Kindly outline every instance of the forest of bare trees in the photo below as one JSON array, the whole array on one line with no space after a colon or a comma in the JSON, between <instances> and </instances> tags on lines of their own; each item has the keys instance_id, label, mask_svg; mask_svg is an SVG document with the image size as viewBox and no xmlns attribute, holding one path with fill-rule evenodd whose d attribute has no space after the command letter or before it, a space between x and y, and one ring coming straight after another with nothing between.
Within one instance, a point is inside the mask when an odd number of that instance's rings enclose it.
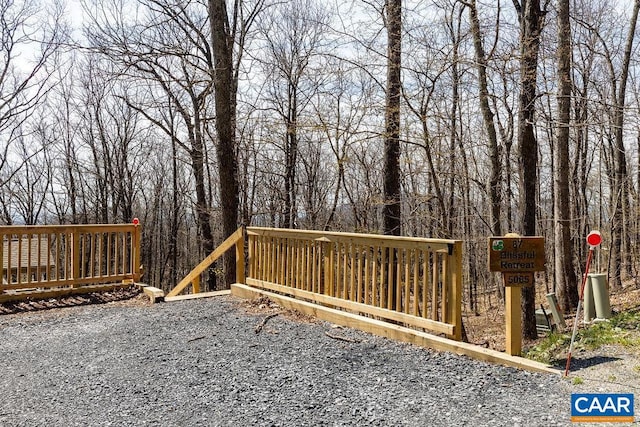
<instances>
[{"instance_id":1,"label":"forest of bare trees","mask_svg":"<svg viewBox=\"0 0 640 427\"><path fill-rule=\"evenodd\" d=\"M273 0L82 0L76 1L0 0L0 214L2 224L115 223L138 217L143 225L143 260L146 283L168 289L239 225L365 232L462 239L465 246L465 305L474 312L481 298L498 301L503 290L486 266L487 237L511 232L547 238L547 272L537 278L537 287L558 292L564 310L575 307L588 230L600 229L605 242L594 264L607 273L614 292L637 287L640 228L640 65L636 23L640 0L351 0L342 2L311 0L284 2ZM228 258L209 274L209 288L223 288L235 260Z\"/></svg>"}]
</instances>

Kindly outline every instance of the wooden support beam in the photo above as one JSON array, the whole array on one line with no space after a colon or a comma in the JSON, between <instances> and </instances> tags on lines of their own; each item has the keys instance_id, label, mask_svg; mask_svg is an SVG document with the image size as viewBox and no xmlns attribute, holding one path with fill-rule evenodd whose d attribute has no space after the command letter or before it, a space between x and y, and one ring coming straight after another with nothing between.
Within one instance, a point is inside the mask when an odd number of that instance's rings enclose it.
<instances>
[{"instance_id":1,"label":"wooden support beam","mask_svg":"<svg viewBox=\"0 0 640 427\"><path fill-rule=\"evenodd\" d=\"M160 289L155 287L149 286L144 286L142 289L144 293L148 296L149 296L151 303L155 303L164 300L164 292Z\"/></svg>"},{"instance_id":2,"label":"wooden support beam","mask_svg":"<svg viewBox=\"0 0 640 427\"><path fill-rule=\"evenodd\" d=\"M203 292L195 294L183 295L174 296L170 297L165 297L164 300L166 302L172 302L179 301L196 299L203 298L207 298L228 295L232 294L230 290L220 290L222 291Z\"/></svg>"},{"instance_id":3,"label":"wooden support beam","mask_svg":"<svg viewBox=\"0 0 640 427\"><path fill-rule=\"evenodd\" d=\"M365 313L382 318L422 328L438 333L442 333L449 336L455 336L455 329L453 325L413 316L407 314L384 308L375 307L370 305L329 296L291 288L276 284L267 282L258 281L247 277L247 284L268 290L288 294L297 298L303 298L316 303L337 307L354 312Z\"/></svg>"},{"instance_id":4,"label":"wooden support beam","mask_svg":"<svg viewBox=\"0 0 640 427\"><path fill-rule=\"evenodd\" d=\"M521 304L521 287L517 286L507 286L505 289L505 303L506 339L506 352L511 355L519 356L521 352L522 340L522 322L521 317L522 313Z\"/></svg>"},{"instance_id":5,"label":"wooden support beam","mask_svg":"<svg viewBox=\"0 0 640 427\"><path fill-rule=\"evenodd\" d=\"M240 228L230 236L219 246L192 270L186 277L182 279L180 283L165 296L170 297L179 295L187 286L193 282L195 278L200 276L210 265L223 255L228 250L235 245L241 239L243 239L244 233L242 228Z\"/></svg>"},{"instance_id":6,"label":"wooden support beam","mask_svg":"<svg viewBox=\"0 0 640 427\"><path fill-rule=\"evenodd\" d=\"M12 301L20 301L29 299L33 300L38 299L58 298L63 296L76 295L97 292L104 292L111 291L115 289L126 288L132 285L131 284L125 283L112 283L114 284L92 285L82 286L74 288L46 289L28 291L7 292L0 294L0 303Z\"/></svg>"},{"instance_id":7,"label":"wooden support beam","mask_svg":"<svg viewBox=\"0 0 640 427\"><path fill-rule=\"evenodd\" d=\"M548 365L538 362L519 357L515 357L504 353L462 342L452 340L381 321L303 301L240 284L232 284L231 289L232 295L243 298L252 299L264 295L283 307L297 310L301 312L335 324L357 329L383 337L441 351L445 351L467 356L480 360L535 372L550 373L559 375L563 372Z\"/></svg>"}]
</instances>

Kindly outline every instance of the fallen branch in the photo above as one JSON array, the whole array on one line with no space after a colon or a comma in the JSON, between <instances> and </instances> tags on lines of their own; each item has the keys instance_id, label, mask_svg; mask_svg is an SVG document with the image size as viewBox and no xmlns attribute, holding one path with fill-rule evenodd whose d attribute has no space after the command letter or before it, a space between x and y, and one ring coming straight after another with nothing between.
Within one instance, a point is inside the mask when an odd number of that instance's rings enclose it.
<instances>
[{"instance_id":1,"label":"fallen branch","mask_svg":"<svg viewBox=\"0 0 640 427\"><path fill-rule=\"evenodd\" d=\"M354 339L337 335L334 335L327 331L324 334L333 339L334 339L352 343L360 343L361 341L362 340L356 339Z\"/></svg>"},{"instance_id":2,"label":"fallen branch","mask_svg":"<svg viewBox=\"0 0 640 427\"><path fill-rule=\"evenodd\" d=\"M256 334L259 333L270 319L275 317L279 315L281 313L276 313L266 316L262 321L262 322L255 327L255 332Z\"/></svg>"},{"instance_id":3,"label":"fallen branch","mask_svg":"<svg viewBox=\"0 0 640 427\"><path fill-rule=\"evenodd\" d=\"M187 339L187 343L195 341L202 339L203 339L207 336L200 336L198 337L192 338L188 340Z\"/></svg>"}]
</instances>

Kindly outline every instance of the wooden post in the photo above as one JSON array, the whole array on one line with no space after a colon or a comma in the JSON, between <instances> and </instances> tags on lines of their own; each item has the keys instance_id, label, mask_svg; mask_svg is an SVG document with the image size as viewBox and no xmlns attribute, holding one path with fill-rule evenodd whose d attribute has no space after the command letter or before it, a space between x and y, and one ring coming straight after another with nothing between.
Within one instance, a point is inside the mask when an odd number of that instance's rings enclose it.
<instances>
[{"instance_id":1,"label":"wooden post","mask_svg":"<svg viewBox=\"0 0 640 427\"><path fill-rule=\"evenodd\" d=\"M69 278L73 279L75 281L80 278L80 232L76 230L72 230L69 234L71 239L71 273ZM71 287L76 287L79 285L75 284Z\"/></svg>"},{"instance_id":2,"label":"wooden post","mask_svg":"<svg viewBox=\"0 0 640 427\"><path fill-rule=\"evenodd\" d=\"M521 316L522 312L521 305L521 286L505 286L505 305L506 335L506 352L511 355L519 356L521 354L522 338L522 323Z\"/></svg>"},{"instance_id":3,"label":"wooden post","mask_svg":"<svg viewBox=\"0 0 640 427\"><path fill-rule=\"evenodd\" d=\"M242 229L242 235L238 239L235 246L236 254L236 282L238 283L245 284L246 279L245 274L245 259L244 238L245 240L244 226Z\"/></svg>"},{"instance_id":4,"label":"wooden post","mask_svg":"<svg viewBox=\"0 0 640 427\"><path fill-rule=\"evenodd\" d=\"M462 341L462 252L462 242L457 242L451 245L449 257L450 259L447 265L449 270L447 283L450 288L447 313L447 323L454 325L454 333L453 340Z\"/></svg>"},{"instance_id":5,"label":"wooden post","mask_svg":"<svg viewBox=\"0 0 640 427\"><path fill-rule=\"evenodd\" d=\"M132 273L134 282L139 282L141 278L141 226L134 219L134 229L132 237Z\"/></svg>"},{"instance_id":6,"label":"wooden post","mask_svg":"<svg viewBox=\"0 0 640 427\"><path fill-rule=\"evenodd\" d=\"M6 281L9 283L10 279L9 280L10 275L8 270L8 268L6 273L5 272L4 265L4 244L5 236L4 234L0 234L0 289L2 289L0 292L4 292L3 286L5 274L7 277Z\"/></svg>"},{"instance_id":7,"label":"wooden post","mask_svg":"<svg viewBox=\"0 0 640 427\"><path fill-rule=\"evenodd\" d=\"M193 293L195 294L200 293L200 275L196 275L193 279L192 281Z\"/></svg>"},{"instance_id":8,"label":"wooden post","mask_svg":"<svg viewBox=\"0 0 640 427\"><path fill-rule=\"evenodd\" d=\"M521 286L535 286L534 272L545 270L545 258L544 237L530 236L520 236L515 233L508 233L502 237L490 237L488 248L489 271L502 273L505 289L506 352L511 355L520 355L522 343L522 329Z\"/></svg>"}]
</instances>

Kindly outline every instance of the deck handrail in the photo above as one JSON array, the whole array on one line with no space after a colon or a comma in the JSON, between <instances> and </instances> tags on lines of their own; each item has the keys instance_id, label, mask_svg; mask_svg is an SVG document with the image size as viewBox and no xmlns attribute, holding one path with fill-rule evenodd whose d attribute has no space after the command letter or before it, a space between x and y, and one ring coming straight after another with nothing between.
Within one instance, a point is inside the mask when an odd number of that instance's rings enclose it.
<instances>
[{"instance_id":1,"label":"deck handrail","mask_svg":"<svg viewBox=\"0 0 640 427\"><path fill-rule=\"evenodd\" d=\"M458 240L336 232L247 227L249 269L246 279L247 285L355 312L378 317L443 334L461 341L462 331L461 300L462 295L462 242Z\"/></svg>"},{"instance_id":2,"label":"deck handrail","mask_svg":"<svg viewBox=\"0 0 640 427\"><path fill-rule=\"evenodd\" d=\"M139 282L142 273L140 261L141 227L137 222L130 224L35 225L0 226L0 293L7 299L7 293L28 290L48 289L66 287L78 287L119 282Z\"/></svg>"},{"instance_id":3,"label":"deck handrail","mask_svg":"<svg viewBox=\"0 0 640 427\"><path fill-rule=\"evenodd\" d=\"M168 297L173 297L178 295L186 289L190 285L192 285L193 293L200 293L200 275L204 272L215 262L230 249L235 246L237 258L244 253L244 228L239 228L215 249L203 260L195 267L165 296ZM244 281L244 255L237 263L236 280L242 284Z\"/></svg>"},{"instance_id":4,"label":"deck handrail","mask_svg":"<svg viewBox=\"0 0 640 427\"><path fill-rule=\"evenodd\" d=\"M210 265L235 246L236 254L236 282L243 284L313 302L392 321L446 335L461 341L462 331L461 301L462 297L462 242L459 240L304 230L283 229L260 227L247 227L238 229L189 273L166 297L177 296L191 285L194 293L200 293L200 276ZM245 239L248 246L248 258L245 260Z\"/></svg>"}]
</instances>

